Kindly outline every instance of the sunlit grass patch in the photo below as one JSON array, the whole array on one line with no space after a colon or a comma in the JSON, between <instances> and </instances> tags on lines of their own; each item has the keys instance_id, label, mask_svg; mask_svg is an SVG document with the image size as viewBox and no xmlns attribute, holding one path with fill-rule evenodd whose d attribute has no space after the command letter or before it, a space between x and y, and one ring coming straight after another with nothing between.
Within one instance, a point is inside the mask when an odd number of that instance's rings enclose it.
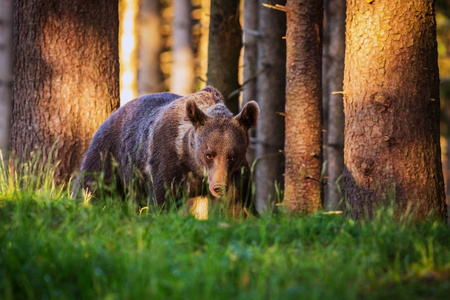
<instances>
[{"instance_id":1,"label":"sunlit grass patch","mask_svg":"<svg viewBox=\"0 0 450 300\"><path fill-rule=\"evenodd\" d=\"M78 299L267 299L445 299L450 292L450 229L439 221L416 222L409 218L394 218L395 211L391 208L379 209L371 221L352 221L342 214L321 213L304 217L268 213L259 217L235 218L229 217L224 210L208 210L207 220L197 220L192 214L183 214L174 206L166 210L155 210L151 206L139 207L136 202L110 195L92 202L87 193L81 201L74 201L65 187L58 187L48 178L39 178L35 175L21 176L15 167L14 185L10 181L11 172L6 166L1 173L0 198L0 299L33 299L37 298ZM22 167L44 173L40 167Z\"/></svg>"}]
</instances>

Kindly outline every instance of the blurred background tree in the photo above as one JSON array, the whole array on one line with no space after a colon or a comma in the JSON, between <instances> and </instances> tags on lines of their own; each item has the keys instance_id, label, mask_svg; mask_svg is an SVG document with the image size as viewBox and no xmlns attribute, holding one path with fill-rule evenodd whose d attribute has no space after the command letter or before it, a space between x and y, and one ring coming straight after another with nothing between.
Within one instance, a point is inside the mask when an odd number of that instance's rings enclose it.
<instances>
[{"instance_id":1,"label":"blurred background tree","mask_svg":"<svg viewBox=\"0 0 450 300\"><path fill-rule=\"evenodd\" d=\"M441 143L442 153L443 171L446 189L446 201L449 206L450 202L450 4L448 0L436 0L436 7L437 36L438 46L438 59L440 79L441 115Z\"/></svg>"},{"instance_id":2,"label":"blurred background tree","mask_svg":"<svg viewBox=\"0 0 450 300\"><path fill-rule=\"evenodd\" d=\"M12 22L13 8L13 0L0 0L0 80L0 150L5 158L7 157L10 145L10 125L11 105L12 83L12 38L13 26Z\"/></svg>"}]
</instances>

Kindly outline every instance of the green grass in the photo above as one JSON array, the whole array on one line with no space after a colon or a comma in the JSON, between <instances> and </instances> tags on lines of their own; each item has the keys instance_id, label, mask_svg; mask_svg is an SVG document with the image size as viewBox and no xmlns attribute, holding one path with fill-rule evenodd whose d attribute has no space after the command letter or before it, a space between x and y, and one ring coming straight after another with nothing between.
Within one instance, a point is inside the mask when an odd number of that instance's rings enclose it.
<instances>
[{"instance_id":1,"label":"green grass","mask_svg":"<svg viewBox=\"0 0 450 300\"><path fill-rule=\"evenodd\" d=\"M0 299L447 299L450 292L450 231L446 225L431 220L423 223L412 222L407 218L394 222L392 209L380 210L373 221L355 222L341 215L329 215L321 213L309 217L267 216L235 221L224 215L214 215L206 221L200 221L175 211L163 212L147 210L139 211L133 204L113 199L103 199L93 205L70 199L66 189L55 186L46 177L52 174L50 167L37 168L39 174L48 174L39 179L28 167L16 168L12 177L4 166L0 170Z\"/></svg>"}]
</instances>

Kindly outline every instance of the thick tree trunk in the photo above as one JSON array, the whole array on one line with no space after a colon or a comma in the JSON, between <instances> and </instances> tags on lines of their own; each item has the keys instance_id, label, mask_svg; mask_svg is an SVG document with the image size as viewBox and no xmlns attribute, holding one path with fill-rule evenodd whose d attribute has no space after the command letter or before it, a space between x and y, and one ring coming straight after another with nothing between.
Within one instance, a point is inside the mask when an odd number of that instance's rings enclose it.
<instances>
[{"instance_id":1,"label":"thick tree trunk","mask_svg":"<svg viewBox=\"0 0 450 300\"><path fill-rule=\"evenodd\" d=\"M13 90L12 145L15 155L26 159L32 151L38 151L47 156L53 144L58 152L59 165L57 169L56 180L67 180L73 171L77 169L93 135L100 125L119 105L118 22L118 2L109 0L89 1L24 0L15 2L14 27L14 51L13 70L14 77Z\"/></svg>"},{"instance_id":2,"label":"thick tree trunk","mask_svg":"<svg viewBox=\"0 0 450 300\"><path fill-rule=\"evenodd\" d=\"M240 52L242 45L242 32L239 20L239 4L240 0L211 0L209 38L208 59L207 85L215 86L224 96L227 107L235 114L239 112L238 92L231 96L232 92L237 91L240 87L238 80L238 67Z\"/></svg>"},{"instance_id":3,"label":"thick tree trunk","mask_svg":"<svg viewBox=\"0 0 450 300\"><path fill-rule=\"evenodd\" d=\"M437 63L437 51L434 0L419 0L406 3L400 2L375 1L370 4L366 1L350 0L347 5L346 53L344 78L345 142L345 166L343 183L346 197L351 207L351 215L356 218L372 216L374 207L394 201L402 212L411 208L416 218L422 219L432 212L445 219L447 212L445 200L440 152L439 129L439 77Z\"/></svg>"},{"instance_id":4,"label":"thick tree trunk","mask_svg":"<svg viewBox=\"0 0 450 300\"><path fill-rule=\"evenodd\" d=\"M286 63L286 132L285 153L286 163L284 203L290 210L302 213L314 213L322 207L323 188L321 174L323 160L322 151L322 32L323 5L321 0L288 0L286 5L287 19L286 48L287 52Z\"/></svg>"},{"instance_id":5,"label":"thick tree trunk","mask_svg":"<svg viewBox=\"0 0 450 300\"><path fill-rule=\"evenodd\" d=\"M8 155L10 143L10 127L11 105L12 65L12 36L13 20L12 16L13 12L12 8L13 4L13 0L0 0L0 8L1 6L0 15L0 151L5 159Z\"/></svg>"},{"instance_id":6,"label":"thick tree trunk","mask_svg":"<svg viewBox=\"0 0 450 300\"><path fill-rule=\"evenodd\" d=\"M324 0L327 3L325 12L326 14L327 34L328 38L327 57L328 64L324 68L325 75L328 87L328 108L327 145L327 155L326 153L328 182L326 190L326 207L330 210L340 209L339 203L341 197L339 185L338 181L343 172L344 164L343 154L344 140L344 122L343 101L341 92L343 87L345 43L345 0Z\"/></svg>"},{"instance_id":7,"label":"thick tree trunk","mask_svg":"<svg viewBox=\"0 0 450 300\"><path fill-rule=\"evenodd\" d=\"M139 95L161 92L164 92L164 82L160 64L160 56L163 50L162 38L160 30L162 24L160 14L161 7L160 4L160 0L140 0L139 19L139 62L138 85L138 91Z\"/></svg>"},{"instance_id":8,"label":"thick tree trunk","mask_svg":"<svg viewBox=\"0 0 450 300\"><path fill-rule=\"evenodd\" d=\"M258 0L245 0L244 3L244 75L243 98L243 103L257 99L257 40L259 35L258 28ZM247 151L247 159L250 164L252 164L255 158L255 133L253 128L250 132L251 138L249 147Z\"/></svg>"},{"instance_id":9,"label":"thick tree trunk","mask_svg":"<svg viewBox=\"0 0 450 300\"><path fill-rule=\"evenodd\" d=\"M193 92L195 78L194 65L194 55L191 43L191 7L190 0L175 0L173 4L174 15L173 22L173 36L172 59L173 57L170 88L171 92L182 95L186 95Z\"/></svg>"},{"instance_id":10,"label":"thick tree trunk","mask_svg":"<svg viewBox=\"0 0 450 300\"><path fill-rule=\"evenodd\" d=\"M258 42L257 84L258 90L257 100L260 107L259 123L256 133L256 156L258 160L255 171L256 191L256 206L259 211L266 209L269 203L274 201L277 196L274 184L284 185L283 177L284 167L284 157L281 152L284 146L285 121L283 115L285 104L286 55L286 44L283 38L286 31L286 13L263 7L263 3L286 5L284 0L275 1L259 0L258 23L258 30L260 34Z\"/></svg>"}]
</instances>

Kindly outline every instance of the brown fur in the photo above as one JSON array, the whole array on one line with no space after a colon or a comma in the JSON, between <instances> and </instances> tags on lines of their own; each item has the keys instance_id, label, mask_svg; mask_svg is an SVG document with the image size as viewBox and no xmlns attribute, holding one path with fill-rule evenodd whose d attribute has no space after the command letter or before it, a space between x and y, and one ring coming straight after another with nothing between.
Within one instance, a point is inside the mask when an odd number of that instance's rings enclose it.
<instances>
[{"instance_id":1,"label":"brown fur","mask_svg":"<svg viewBox=\"0 0 450 300\"><path fill-rule=\"evenodd\" d=\"M116 174L126 189L132 188L130 183L138 177L137 191L139 200L144 203L149 200L160 205L166 203L168 190L176 200L183 196L192 197L210 192L214 199L227 195L234 202L248 205L248 165L245 156L248 145L248 129L255 126L259 110L256 102L249 102L235 118L223 104L223 97L215 88L208 87L199 92L185 97L167 93L144 96L134 100L121 108L108 118L96 133L84 157L77 186L95 191L97 183L93 174L103 172L106 184L111 184ZM204 188L204 172L207 176L208 188ZM117 162L118 173L114 172L113 161Z\"/></svg>"}]
</instances>

